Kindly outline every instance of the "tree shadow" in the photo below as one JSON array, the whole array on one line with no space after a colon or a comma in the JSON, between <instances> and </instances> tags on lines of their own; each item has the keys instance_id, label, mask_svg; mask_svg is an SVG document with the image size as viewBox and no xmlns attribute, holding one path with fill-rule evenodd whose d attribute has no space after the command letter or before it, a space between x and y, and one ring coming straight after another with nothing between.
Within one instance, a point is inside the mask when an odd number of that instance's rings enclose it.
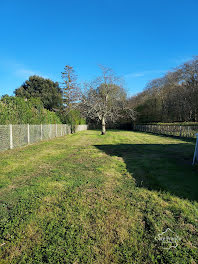
<instances>
[{"instance_id":1,"label":"tree shadow","mask_svg":"<svg viewBox=\"0 0 198 264\"><path fill-rule=\"evenodd\" d=\"M198 193L197 189L198 183L198 166L192 166L193 150L194 152L193 145L185 144L122 144L112 145L96 145L94 146L108 155L121 157L125 162L128 172L135 178L137 186L146 188L150 190L165 191L182 198L198 201Z\"/></svg>"}]
</instances>

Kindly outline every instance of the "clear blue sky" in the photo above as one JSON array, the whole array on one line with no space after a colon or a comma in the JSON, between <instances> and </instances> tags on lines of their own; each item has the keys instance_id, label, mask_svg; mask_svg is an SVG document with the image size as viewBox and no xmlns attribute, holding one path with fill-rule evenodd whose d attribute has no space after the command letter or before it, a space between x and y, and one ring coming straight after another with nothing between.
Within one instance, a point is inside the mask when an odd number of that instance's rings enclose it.
<instances>
[{"instance_id":1,"label":"clear blue sky","mask_svg":"<svg viewBox=\"0 0 198 264\"><path fill-rule=\"evenodd\" d=\"M81 81L89 80L99 75L98 64L102 64L113 68L118 75L125 77L126 85L130 94L134 94L143 90L147 82L152 79L163 75L165 71L169 70L198 54L198 0L192 0L100 0L17 0L0 0L0 95L13 93L14 89L20 86L30 75L35 74L50 78L55 81L60 81L61 72L66 64L73 65Z\"/></svg>"}]
</instances>

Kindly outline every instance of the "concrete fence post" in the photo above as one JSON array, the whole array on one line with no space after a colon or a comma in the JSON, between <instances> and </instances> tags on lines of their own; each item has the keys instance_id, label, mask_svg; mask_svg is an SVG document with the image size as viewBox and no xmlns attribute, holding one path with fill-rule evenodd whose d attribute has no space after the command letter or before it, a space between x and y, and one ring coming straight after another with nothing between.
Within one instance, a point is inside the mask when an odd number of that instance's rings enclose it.
<instances>
[{"instance_id":1,"label":"concrete fence post","mask_svg":"<svg viewBox=\"0 0 198 264\"><path fill-rule=\"evenodd\" d=\"M182 134L182 127L180 125L180 138Z\"/></svg>"},{"instance_id":2,"label":"concrete fence post","mask_svg":"<svg viewBox=\"0 0 198 264\"><path fill-rule=\"evenodd\" d=\"M41 135L41 140L42 142L43 134L42 136L43 132L43 128L41 123L40 127Z\"/></svg>"},{"instance_id":3,"label":"concrete fence post","mask_svg":"<svg viewBox=\"0 0 198 264\"><path fill-rule=\"evenodd\" d=\"M9 125L10 133L10 149L13 149L13 139L12 128L12 124Z\"/></svg>"},{"instance_id":4,"label":"concrete fence post","mask_svg":"<svg viewBox=\"0 0 198 264\"><path fill-rule=\"evenodd\" d=\"M195 162L198 162L198 132L196 135L197 140L196 138L196 142L194 155L193 160L192 166L193 164L194 166Z\"/></svg>"},{"instance_id":5,"label":"concrete fence post","mask_svg":"<svg viewBox=\"0 0 198 264\"><path fill-rule=\"evenodd\" d=\"M27 141L29 145L30 143L30 127L28 123L27 125Z\"/></svg>"},{"instance_id":6,"label":"concrete fence post","mask_svg":"<svg viewBox=\"0 0 198 264\"><path fill-rule=\"evenodd\" d=\"M53 137L52 136L52 128L50 123L49 125L49 138Z\"/></svg>"}]
</instances>

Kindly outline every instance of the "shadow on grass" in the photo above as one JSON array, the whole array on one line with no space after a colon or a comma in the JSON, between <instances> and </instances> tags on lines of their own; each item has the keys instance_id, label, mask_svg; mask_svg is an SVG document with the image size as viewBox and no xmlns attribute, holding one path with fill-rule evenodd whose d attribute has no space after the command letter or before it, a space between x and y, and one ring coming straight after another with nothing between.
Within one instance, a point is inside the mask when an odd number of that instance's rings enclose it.
<instances>
[{"instance_id":1,"label":"shadow on grass","mask_svg":"<svg viewBox=\"0 0 198 264\"><path fill-rule=\"evenodd\" d=\"M125 162L128 172L135 178L137 186L146 188L150 190L165 191L182 198L198 201L198 193L197 189L198 183L198 166L192 166L193 149L193 145L185 144L118 144L116 145L95 145L95 147L109 155L121 157Z\"/></svg>"}]
</instances>

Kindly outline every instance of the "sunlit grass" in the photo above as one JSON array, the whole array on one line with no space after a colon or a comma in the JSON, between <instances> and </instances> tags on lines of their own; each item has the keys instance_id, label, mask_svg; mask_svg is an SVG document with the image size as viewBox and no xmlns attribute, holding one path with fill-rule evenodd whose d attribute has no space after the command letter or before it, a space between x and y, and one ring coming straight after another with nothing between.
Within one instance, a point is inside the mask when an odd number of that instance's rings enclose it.
<instances>
[{"instance_id":1,"label":"sunlit grass","mask_svg":"<svg viewBox=\"0 0 198 264\"><path fill-rule=\"evenodd\" d=\"M197 258L197 192L198 172L197 168L191 166L194 143L167 137L163 137L140 133L121 131L109 131L105 136L101 136L99 131L86 131L26 147L1 153L0 161L1 207L0 211L1 219L0 225L1 231L1 258L0 263L110 263L197 263ZM165 250L159 242L155 240L155 236L167 229L173 230L181 239L177 248Z\"/></svg>"}]
</instances>

